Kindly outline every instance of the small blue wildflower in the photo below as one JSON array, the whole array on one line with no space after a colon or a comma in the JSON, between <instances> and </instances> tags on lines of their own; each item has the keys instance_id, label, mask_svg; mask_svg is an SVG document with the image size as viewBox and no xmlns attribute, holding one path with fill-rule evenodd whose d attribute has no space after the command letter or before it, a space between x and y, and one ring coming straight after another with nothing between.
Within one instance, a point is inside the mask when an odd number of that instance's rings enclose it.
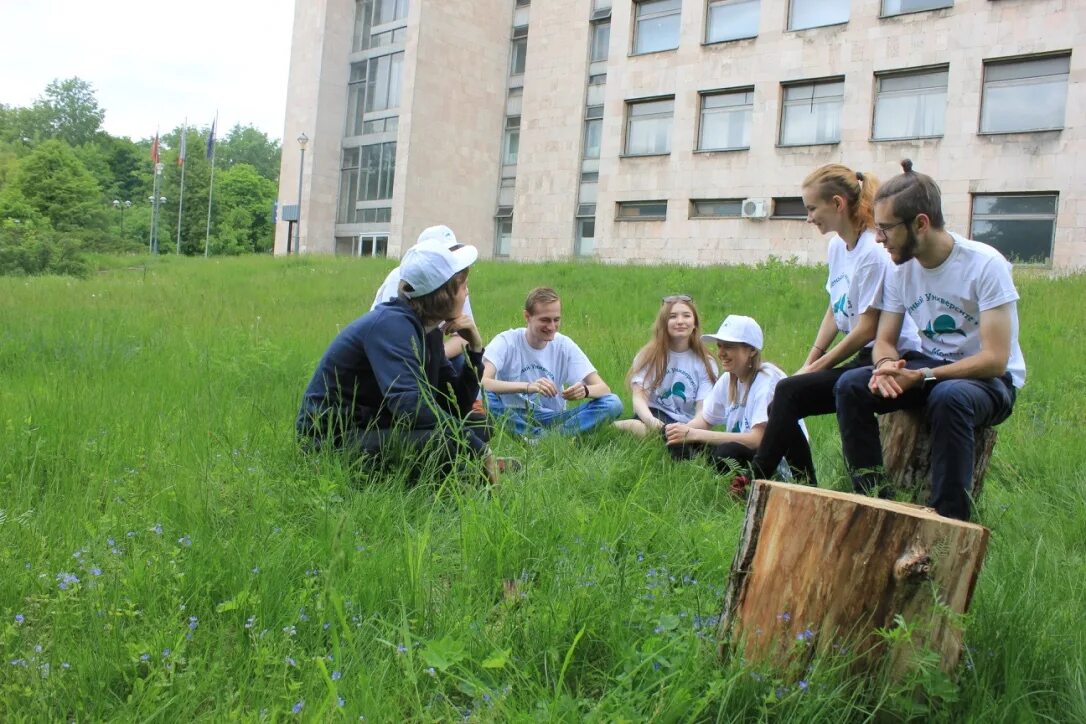
<instances>
[{"instance_id":1,"label":"small blue wildflower","mask_svg":"<svg viewBox=\"0 0 1086 724\"><path fill-rule=\"evenodd\" d=\"M251 569L251 573L255 575L260 573L260 568L255 566Z\"/></svg>"},{"instance_id":2,"label":"small blue wildflower","mask_svg":"<svg viewBox=\"0 0 1086 724\"><path fill-rule=\"evenodd\" d=\"M802 691L807 691L809 687L809 683L805 680L798 681L798 688Z\"/></svg>"},{"instance_id":3,"label":"small blue wildflower","mask_svg":"<svg viewBox=\"0 0 1086 724\"><path fill-rule=\"evenodd\" d=\"M163 529L161 523L155 523L150 530L154 533L158 535L162 535Z\"/></svg>"},{"instance_id":4,"label":"small blue wildflower","mask_svg":"<svg viewBox=\"0 0 1086 724\"><path fill-rule=\"evenodd\" d=\"M62 590L67 590L70 585L79 583L79 579L74 575L66 572L62 572L57 574L58 587Z\"/></svg>"},{"instance_id":5,"label":"small blue wildflower","mask_svg":"<svg viewBox=\"0 0 1086 724\"><path fill-rule=\"evenodd\" d=\"M296 628L294 625L290 625L283 628L283 632L290 636L294 636L296 633Z\"/></svg>"},{"instance_id":6,"label":"small blue wildflower","mask_svg":"<svg viewBox=\"0 0 1086 724\"><path fill-rule=\"evenodd\" d=\"M82 556L83 552L82 550L78 550L74 552L72 557L76 559L78 559Z\"/></svg>"},{"instance_id":7,"label":"small blue wildflower","mask_svg":"<svg viewBox=\"0 0 1086 724\"><path fill-rule=\"evenodd\" d=\"M50 674L51 670L51 665L47 662L39 665L39 670L43 678L48 678Z\"/></svg>"},{"instance_id":8,"label":"small blue wildflower","mask_svg":"<svg viewBox=\"0 0 1086 724\"><path fill-rule=\"evenodd\" d=\"M639 552L636 557L637 562L643 562L645 557L643 552Z\"/></svg>"},{"instance_id":9,"label":"small blue wildflower","mask_svg":"<svg viewBox=\"0 0 1086 724\"><path fill-rule=\"evenodd\" d=\"M126 533L126 537L131 538L136 536L136 532L134 531L127 531ZM161 531L160 526L158 531L155 532L161 533Z\"/></svg>"},{"instance_id":10,"label":"small blue wildflower","mask_svg":"<svg viewBox=\"0 0 1086 724\"><path fill-rule=\"evenodd\" d=\"M434 667L428 667L425 671L429 676L434 677L436 676L436 671Z\"/></svg>"},{"instance_id":11,"label":"small blue wildflower","mask_svg":"<svg viewBox=\"0 0 1086 724\"><path fill-rule=\"evenodd\" d=\"M247 629L251 629L255 624L255 616L251 616L246 620L245 627Z\"/></svg>"},{"instance_id":12,"label":"small blue wildflower","mask_svg":"<svg viewBox=\"0 0 1086 724\"><path fill-rule=\"evenodd\" d=\"M110 537L108 538L107 539L107 545L111 547L115 546L116 544L114 538Z\"/></svg>"},{"instance_id":13,"label":"small blue wildflower","mask_svg":"<svg viewBox=\"0 0 1086 724\"><path fill-rule=\"evenodd\" d=\"M777 687L775 691L775 692L777 699L783 699L785 696L785 692L783 688L781 687Z\"/></svg>"},{"instance_id":14,"label":"small blue wildflower","mask_svg":"<svg viewBox=\"0 0 1086 724\"><path fill-rule=\"evenodd\" d=\"M285 656L285 663L290 666L292 667L296 667L296 660L289 656Z\"/></svg>"},{"instance_id":15,"label":"small blue wildflower","mask_svg":"<svg viewBox=\"0 0 1086 724\"><path fill-rule=\"evenodd\" d=\"M89 572L94 576L102 576L102 569L96 566L94 566L89 569Z\"/></svg>"},{"instance_id":16,"label":"small blue wildflower","mask_svg":"<svg viewBox=\"0 0 1086 724\"><path fill-rule=\"evenodd\" d=\"M192 545L192 541L188 535L184 535L178 539L178 543L182 545L187 547Z\"/></svg>"},{"instance_id":17,"label":"small blue wildflower","mask_svg":"<svg viewBox=\"0 0 1086 724\"><path fill-rule=\"evenodd\" d=\"M786 611L781 613L776 616L779 621L788 622L792 619L790 613Z\"/></svg>"},{"instance_id":18,"label":"small blue wildflower","mask_svg":"<svg viewBox=\"0 0 1086 724\"><path fill-rule=\"evenodd\" d=\"M149 661L150 657L150 653L142 653L139 658L140 660L144 662Z\"/></svg>"},{"instance_id":19,"label":"small blue wildflower","mask_svg":"<svg viewBox=\"0 0 1086 724\"><path fill-rule=\"evenodd\" d=\"M309 616L305 613L305 609L303 608L302 608L299 613L299 617L300 621L304 622L308 622L309 620Z\"/></svg>"},{"instance_id":20,"label":"small blue wildflower","mask_svg":"<svg viewBox=\"0 0 1086 724\"><path fill-rule=\"evenodd\" d=\"M172 652L170 648L164 648L162 652L162 657L164 658L168 658L171 654Z\"/></svg>"},{"instance_id":21,"label":"small blue wildflower","mask_svg":"<svg viewBox=\"0 0 1086 724\"><path fill-rule=\"evenodd\" d=\"M115 555L119 555L123 552L118 548L113 546L110 550L111 554Z\"/></svg>"},{"instance_id":22,"label":"small blue wildflower","mask_svg":"<svg viewBox=\"0 0 1086 724\"><path fill-rule=\"evenodd\" d=\"M26 666L26 661L22 658L17 658L10 661L11 666Z\"/></svg>"},{"instance_id":23,"label":"small blue wildflower","mask_svg":"<svg viewBox=\"0 0 1086 724\"><path fill-rule=\"evenodd\" d=\"M654 671L659 671L662 667L661 663L658 661L654 661L652 667Z\"/></svg>"},{"instance_id":24,"label":"small blue wildflower","mask_svg":"<svg viewBox=\"0 0 1086 724\"><path fill-rule=\"evenodd\" d=\"M325 630L329 630L331 626L331 623L327 622L326 622L322 624L322 629Z\"/></svg>"},{"instance_id":25,"label":"small blue wildflower","mask_svg":"<svg viewBox=\"0 0 1086 724\"><path fill-rule=\"evenodd\" d=\"M292 712L295 714L299 714L304 707L305 701L300 699L292 708Z\"/></svg>"},{"instance_id":26,"label":"small blue wildflower","mask_svg":"<svg viewBox=\"0 0 1086 724\"><path fill-rule=\"evenodd\" d=\"M337 703L339 708L343 708L345 705L345 700L342 696L338 696L337 699Z\"/></svg>"},{"instance_id":27,"label":"small blue wildflower","mask_svg":"<svg viewBox=\"0 0 1086 724\"><path fill-rule=\"evenodd\" d=\"M36 644L33 649L35 653L42 653L43 649L42 645L40 644Z\"/></svg>"},{"instance_id":28,"label":"small blue wildflower","mask_svg":"<svg viewBox=\"0 0 1086 724\"><path fill-rule=\"evenodd\" d=\"M763 681L764 679L763 675L757 672L750 672L751 677L754 681L759 682Z\"/></svg>"},{"instance_id":29,"label":"small blue wildflower","mask_svg":"<svg viewBox=\"0 0 1086 724\"><path fill-rule=\"evenodd\" d=\"M331 675L331 678L333 681L337 681L341 679L342 675L343 674L339 671L333 671Z\"/></svg>"},{"instance_id":30,"label":"small blue wildflower","mask_svg":"<svg viewBox=\"0 0 1086 724\"><path fill-rule=\"evenodd\" d=\"M65 670L71 669L70 668L70 664L67 662L62 662L61 664L61 668Z\"/></svg>"},{"instance_id":31,"label":"small blue wildflower","mask_svg":"<svg viewBox=\"0 0 1086 724\"><path fill-rule=\"evenodd\" d=\"M197 616L190 616L188 624L189 630L193 630L197 629L198 625L199 625Z\"/></svg>"},{"instance_id":32,"label":"small blue wildflower","mask_svg":"<svg viewBox=\"0 0 1086 724\"><path fill-rule=\"evenodd\" d=\"M15 615L14 619L16 624L20 624L24 623L25 619L24 615L20 613Z\"/></svg>"},{"instance_id":33,"label":"small blue wildflower","mask_svg":"<svg viewBox=\"0 0 1086 724\"><path fill-rule=\"evenodd\" d=\"M397 647L397 653L398 653L402 654L407 652L407 647L403 644L399 644Z\"/></svg>"}]
</instances>

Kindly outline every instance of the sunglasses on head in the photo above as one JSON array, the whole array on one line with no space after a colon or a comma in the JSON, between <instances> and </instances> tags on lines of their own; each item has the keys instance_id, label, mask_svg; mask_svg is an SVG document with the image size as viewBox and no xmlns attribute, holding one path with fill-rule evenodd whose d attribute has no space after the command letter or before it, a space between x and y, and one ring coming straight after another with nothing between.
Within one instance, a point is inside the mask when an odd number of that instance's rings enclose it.
<instances>
[{"instance_id":1,"label":"sunglasses on head","mask_svg":"<svg viewBox=\"0 0 1086 724\"><path fill-rule=\"evenodd\" d=\"M688 295L684 294L678 294L676 295L671 295L662 297L662 303L687 302L692 301L692 297Z\"/></svg>"}]
</instances>

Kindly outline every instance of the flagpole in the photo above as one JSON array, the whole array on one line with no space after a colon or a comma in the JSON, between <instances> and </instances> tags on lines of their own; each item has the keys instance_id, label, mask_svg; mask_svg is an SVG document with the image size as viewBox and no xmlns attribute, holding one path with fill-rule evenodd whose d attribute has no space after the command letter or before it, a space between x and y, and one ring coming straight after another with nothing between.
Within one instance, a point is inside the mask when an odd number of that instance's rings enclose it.
<instances>
[{"instance_id":1,"label":"flagpole","mask_svg":"<svg viewBox=\"0 0 1086 724\"><path fill-rule=\"evenodd\" d=\"M212 209L212 201L215 166L215 132L217 124L217 111L209 135L207 152L210 157L211 163L209 190L207 224L205 238L205 244L204 255L206 259L209 255L209 243Z\"/></svg>"},{"instance_id":2,"label":"flagpole","mask_svg":"<svg viewBox=\"0 0 1086 724\"><path fill-rule=\"evenodd\" d=\"M179 145L179 157L178 161L181 167L177 233L176 250L176 254L180 257L181 251L181 234L182 224L183 196L185 173L185 163L187 132L187 117L183 126L181 138Z\"/></svg>"}]
</instances>

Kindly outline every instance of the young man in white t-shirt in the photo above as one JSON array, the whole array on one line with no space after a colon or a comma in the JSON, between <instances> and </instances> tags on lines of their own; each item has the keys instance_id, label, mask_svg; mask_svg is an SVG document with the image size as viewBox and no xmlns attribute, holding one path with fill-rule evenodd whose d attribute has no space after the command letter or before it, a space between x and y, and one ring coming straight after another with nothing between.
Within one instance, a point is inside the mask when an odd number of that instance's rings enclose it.
<instances>
[{"instance_id":1,"label":"young man in white t-shirt","mask_svg":"<svg viewBox=\"0 0 1086 724\"><path fill-rule=\"evenodd\" d=\"M401 267L397 266L390 271L379 288L370 307L371 311L381 304L398 298L401 278ZM428 242L435 242L451 248L460 244L452 230L448 226L442 225L427 227L418 237L415 246ZM447 359L457 359L460 365L453 365L459 367L462 363L461 356L464 352L467 345L466 341L461 335L453 334L446 334L444 345ZM470 301L466 299L463 308L463 314L469 318L473 319Z\"/></svg>"},{"instance_id":2,"label":"young man in white t-shirt","mask_svg":"<svg viewBox=\"0 0 1086 724\"><path fill-rule=\"evenodd\" d=\"M558 332L561 319L561 304L558 295L550 288L536 288L527 296L524 313L526 327L501 332L485 347L482 385L490 412L518 435L537 436L550 427L568 435L585 432L612 421L622 414L622 401L612 393L581 349L568 337ZM567 410L567 401L587 399L585 404Z\"/></svg>"},{"instance_id":3,"label":"young man in white t-shirt","mask_svg":"<svg viewBox=\"0 0 1086 724\"><path fill-rule=\"evenodd\" d=\"M939 187L929 176L913 172L911 161L903 161L904 172L880 188L874 204L877 236L898 266L896 275L887 278L874 351L875 366L851 370L836 385L837 412L845 458L857 490L864 493L878 487L883 461L875 415L895 410L924 408L930 425L932 493L929 505L942 515L967 521L970 516L969 491L973 474L975 429L999 424L1011 414L1018 389L1025 384L1025 364L1018 341L1017 294L1008 261L992 247L945 231ZM900 355L895 345L906 313L915 321L921 335L921 352Z\"/></svg>"}]
</instances>

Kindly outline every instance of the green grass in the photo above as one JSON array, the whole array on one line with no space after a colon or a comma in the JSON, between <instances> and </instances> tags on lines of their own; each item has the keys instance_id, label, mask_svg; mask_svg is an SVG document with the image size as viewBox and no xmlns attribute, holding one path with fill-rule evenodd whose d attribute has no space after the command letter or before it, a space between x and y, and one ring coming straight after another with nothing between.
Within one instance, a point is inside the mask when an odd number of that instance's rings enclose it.
<instances>
[{"instance_id":1,"label":"green grass","mask_svg":"<svg viewBox=\"0 0 1086 724\"><path fill-rule=\"evenodd\" d=\"M0 278L0 720L245 720L297 718L312 720L472 720L851 721L907 719L998 722L1086 720L1086 492L1086 326L1082 310L1086 277L1020 277L1022 336L1030 380L1000 435L979 513L994 533L966 627L967 653L955 685L919 659L908 682L849 678L844 658L819 660L804 680L716 660L713 628L744 513L705 464L671 464L658 446L607 433L575 442L548 438L535 447L499 438L497 450L524 457L527 466L492 492L457 477L411 489L399 478L358 480L334 457L307 459L297 453L292 427L300 396L319 356L338 329L366 309L391 260L245 258L224 260L162 258L149 263L113 260L89 280ZM824 309L824 270L774 263L755 268L614 267L574 264L482 264L471 274L472 302L485 338L521 323L520 304L530 286L553 285L564 295L563 330L577 340L617 391L635 349L644 341L661 294L687 292L696 298L710 328L730 312L753 315L765 328L768 358L791 370L798 366ZM834 419L821 417L810 425L822 483L845 489ZM515 595L503 595L503 580L519 581Z\"/></svg>"}]
</instances>

